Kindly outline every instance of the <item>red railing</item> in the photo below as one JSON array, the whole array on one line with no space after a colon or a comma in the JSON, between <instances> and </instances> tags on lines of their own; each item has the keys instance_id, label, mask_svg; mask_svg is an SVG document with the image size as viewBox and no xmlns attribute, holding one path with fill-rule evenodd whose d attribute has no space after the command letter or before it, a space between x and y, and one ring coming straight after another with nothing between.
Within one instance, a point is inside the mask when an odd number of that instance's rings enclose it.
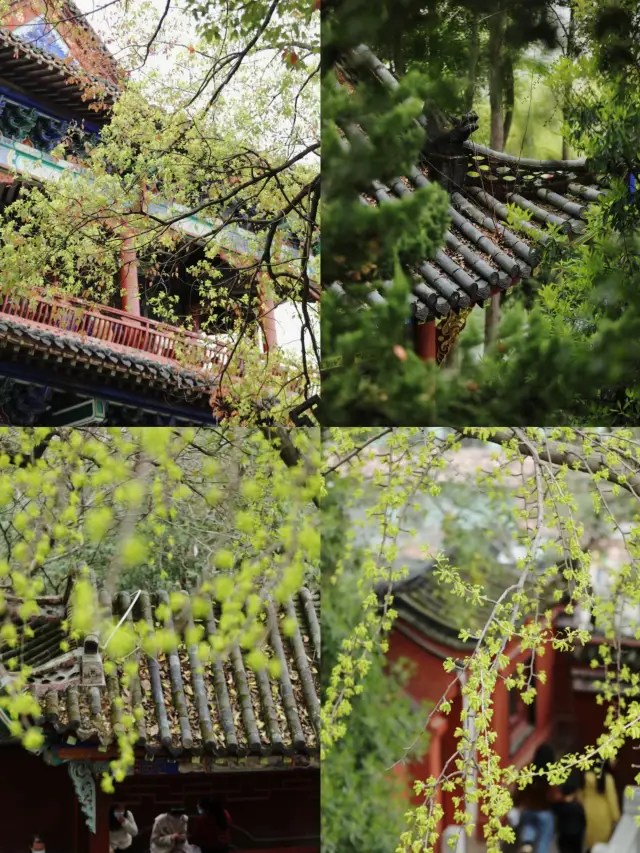
<instances>
[{"instance_id":1,"label":"red railing","mask_svg":"<svg viewBox=\"0 0 640 853\"><path fill-rule=\"evenodd\" d=\"M229 348L223 344L210 340L195 332L170 326L141 317L136 317L124 311L83 301L77 298L32 292L28 295L5 295L0 307L0 314L18 318L29 325L40 327L57 334L73 333L83 338L105 342L113 349L121 351L136 351L158 361L176 362L190 366L208 370L220 369L229 359Z\"/></svg>"}]
</instances>

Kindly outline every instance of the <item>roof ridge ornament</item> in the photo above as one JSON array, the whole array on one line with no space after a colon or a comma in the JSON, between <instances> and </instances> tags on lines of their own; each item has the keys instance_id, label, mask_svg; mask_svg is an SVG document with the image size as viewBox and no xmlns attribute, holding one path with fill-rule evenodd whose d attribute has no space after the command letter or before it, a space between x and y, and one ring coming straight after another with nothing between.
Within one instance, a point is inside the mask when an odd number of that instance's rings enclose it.
<instances>
[{"instance_id":1,"label":"roof ridge ornament","mask_svg":"<svg viewBox=\"0 0 640 853\"><path fill-rule=\"evenodd\" d=\"M467 140L463 144L465 149L473 154L484 156L507 165L537 169L558 170L566 170L584 172L589 170L588 163L586 157L570 160L541 160L516 156Z\"/></svg>"},{"instance_id":2,"label":"roof ridge ornament","mask_svg":"<svg viewBox=\"0 0 640 853\"><path fill-rule=\"evenodd\" d=\"M85 638L82 650L80 653L80 686L85 687L95 687L104 688L106 684L103 661L99 651L99 642L97 634L88 634Z\"/></svg>"},{"instance_id":3,"label":"roof ridge ornament","mask_svg":"<svg viewBox=\"0 0 640 853\"><path fill-rule=\"evenodd\" d=\"M428 101L424 101L423 112L427 120L427 137L423 149L423 154L427 157L432 153L451 155L467 155L462 146L473 132L479 129L479 115L472 110L465 113L459 118L444 113L440 108Z\"/></svg>"}]
</instances>

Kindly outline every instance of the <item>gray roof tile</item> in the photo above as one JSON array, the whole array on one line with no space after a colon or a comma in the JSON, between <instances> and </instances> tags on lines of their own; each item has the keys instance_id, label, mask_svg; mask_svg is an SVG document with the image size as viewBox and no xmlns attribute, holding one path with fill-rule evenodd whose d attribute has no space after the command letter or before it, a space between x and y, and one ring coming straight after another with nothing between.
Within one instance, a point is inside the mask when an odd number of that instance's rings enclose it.
<instances>
[{"instance_id":1,"label":"gray roof tile","mask_svg":"<svg viewBox=\"0 0 640 853\"><path fill-rule=\"evenodd\" d=\"M115 675L107 675L104 687L82 686L82 647L62 653L59 643L66 638L62 623L69 616L63 596L49 604L49 615L31 622L35 637L27 638L18 619L19 645L0 644L0 662L7 664L13 658L34 668L29 687L40 703L41 716L38 722L63 737L73 733L82 740L110 744L115 740L120 712L115 700L122 697L125 707L142 706L144 715L138 726L138 746L153 754L210 753L221 759L253 754L265 758L277 756L304 756L315 760L319 753L320 702L319 695L320 632L317 597L305 588L289 603L279 607L269 603L266 615L267 639L264 650L281 662L281 678L275 679L265 672L252 672L240 647L234 646L228 659L203 665L196 645L186 646L187 630L199 624L208 637L216 633L217 603L209 598L209 613L196 621L190 613L178 631L179 644L154 658L141 650L137 651L138 674L127 691ZM168 603L167 592L141 593L126 621L133 625L141 619L159 626L163 624L156 615L157 606ZM133 598L127 593L118 593L112 600L105 591L99 592L100 603L118 622L126 613ZM280 619L292 616L296 627L291 637L284 636Z\"/></svg>"},{"instance_id":2,"label":"gray roof tile","mask_svg":"<svg viewBox=\"0 0 640 853\"><path fill-rule=\"evenodd\" d=\"M393 203L394 199L406 197L416 188L427 186L435 176L447 187L452 201L448 211L452 221L443 246L431 260L426 258L415 266L412 307L417 320L433 319L484 301L498 288L504 290L530 274L541 258L537 243L547 243L546 226L553 225L570 235L582 233L589 205L596 203L606 193L594 185L595 179L584 160L536 160L516 157L467 141L459 140L454 161L467 160L466 172L461 180L442 173L442 161L434 171L427 155L408 172L387 185L375 180L360 197L361 202L370 205ZM398 81L366 46L362 45L344 60L349 80L371 72L385 86L397 89ZM505 224L509 216L506 202L532 214L532 222L524 223L525 234L516 233ZM352 125L344 128L346 140L364 136L362 130ZM337 293L344 292L345 284L335 283L332 287ZM422 115L418 120L426 128L426 121ZM583 183L576 182L579 174Z\"/></svg>"},{"instance_id":3,"label":"gray roof tile","mask_svg":"<svg viewBox=\"0 0 640 853\"><path fill-rule=\"evenodd\" d=\"M146 377L155 384L160 378L168 385L201 389L203 394L208 394L212 385L212 379L206 379L196 371L191 371L180 366L173 367L169 364L155 363L148 359L110 349L101 342L95 342L81 338L70 333L64 335L55 335L31 326L18 320L5 318L0 323L0 331L6 344L21 347L35 348L43 353L49 352L53 346L60 354L68 353L73 359L79 356L82 361L100 367L106 362L134 378Z\"/></svg>"}]
</instances>

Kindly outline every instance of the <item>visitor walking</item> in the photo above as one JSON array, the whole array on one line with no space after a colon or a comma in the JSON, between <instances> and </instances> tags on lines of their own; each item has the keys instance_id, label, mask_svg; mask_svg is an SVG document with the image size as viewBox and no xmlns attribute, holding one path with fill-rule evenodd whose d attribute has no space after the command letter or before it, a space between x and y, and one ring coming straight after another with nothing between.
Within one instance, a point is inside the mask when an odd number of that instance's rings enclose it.
<instances>
[{"instance_id":1,"label":"visitor walking","mask_svg":"<svg viewBox=\"0 0 640 853\"><path fill-rule=\"evenodd\" d=\"M615 825L620 818L620 808L614 779L612 771L612 763L605 759L596 771L590 770L584 773L580 797L586 813L586 846L589 851L595 844L609 842Z\"/></svg>"},{"instance_id":2,"label":"visitor walking","mask_svg":"<svg viewBox=\"0 0 640 853\"><path fill-rule=\"evenodd\" d=\"M183 807L174 807L167 813L157 816L154 822L150 840L150 853L191 853L191 847L187 840L188 818Z\"/></svg>"},{"instance_id":3,"label":"visitor walking","mask_svg":"<svg viewBox=\"0 0 640 853\"><path fill-rule=\"evenodd\" d=\"M138 833L138 829L131 812L127 810L125 804L121 802L112 804L109 814L109 835L110 853L114 853L117 850L124 850L130 847L133 839Z\"/></svg>"},{"instance_id":4,"label":"visitor walking","mask_svg":"<svg viewBox=\"0 0 640 853\"><path fill-rule=\"evenodd\" d=\"M582 853L586 827L586 819L584 807L578 798L580 787L580 776L574 772L560 788L561 797L554 807L557 823L557 844L559 853Z\"/></svg>"},{"instance_id":5,"label":"visitor walking","mask_svg":"<svg viewBox=\"0 0 640 853\"><path fill-rule=\"evenodd\" d=\"M535 853L549 853L554 837L555 818L552 801L554 792L550 785L546 776L534 776L532 783L522 790L517 792L513 802L521 811L519 826L519 853L533 853L535 844ZM532 762L535 771L545 771L555 760L553 748L548 744L542 744L537 749Z\"/></svg>"},{"instance_id":6,"label":"visitor walking","mask_svg":"<svg viewBox=\"0 0 640 853\"><path fill-rule=\"evenodd\" d=\"M189 836L191 842L199 847L202 853L228 853L230 846L230 835L231 819L229 814L221 803L213 797L203 797L198 804L198 816L193 822Z\"/></svg>"}]
</instances>

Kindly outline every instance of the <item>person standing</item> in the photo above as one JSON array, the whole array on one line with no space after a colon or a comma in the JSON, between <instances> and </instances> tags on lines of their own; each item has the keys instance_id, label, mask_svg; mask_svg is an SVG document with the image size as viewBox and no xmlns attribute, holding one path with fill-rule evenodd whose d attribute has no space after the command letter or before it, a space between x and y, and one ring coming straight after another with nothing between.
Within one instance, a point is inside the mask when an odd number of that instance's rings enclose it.
<instances>
[{"instance_id":1,"label":"person standing","mask_svg":"<svg viewBox=\"0 0 640 853\"><path fill-rule=\"evenodd\" d=\"M117 850L124 850L130 847L133 839L138 833L138 829L131 812L127 810L125 804L121 802L112 804L109 814L109 835L110 853L114 853Z\"/></svg>"},{"instance_id":2,"label":"person standing","mask_svg":"<svg viewBox=\"0 0 640 853\"><path fill-rule=\"evenodd\" d=\"M589 851L595 844L609 842L615 825L620 818L620 808L610 760L604 760L597 771L589 770L584 773L580 797L586 813L586 846Z\"/></svg>"},{"instance_id":3,"label":"person standing","mask_svg":"<svg viewBox=\"0 0 640 853\"><path fill-rule=\"evenodd\" d=\"M578 799L578 795L580 787L580 780L578 775L574 773L569 778L560 788L561 798L554 806L557 822L557 844L559 853L582 853L586 828L586 819L584 807Z\"/></svg>"},{"instance_id":4,"label":"person standing","mask_svg":"<svg viewBox=\"0 0 640 853\"><path fill-rule=\"evenodd\" d=\"M228 853L230 846L230 835L231 819L229 814L220 802L213 797L202 797L198 804L198 817L194 820L190 835L190 841L199 847L202 853Z\"/></svg>"},{"instance_id":5,"label":"person standing","mask_svg":"<svg viewBox=\"0 0 640 853\"><path fill-rule=\"evenodd\" d=\"M520 842L519 853L533 853L535 844L536 853L549 853L554 838L555 818L552 806L553 792L546 775L536 775L530 785L517 793L514 799L514 803L521 811L519 838ZM555 759L553 748L548 744L542 744L537 749L532 762L534 771L546 771Z\"/></svg>"},{"instance_id":6,"label":"person standing","mask_svg":"<svg viewBox=\"0 0 640 853\"><path fill-rule=\"evenodd\" d=\"M190 853L191 849L187 839L188 818L183 807L173 807L169 812L157 816L154 822L150 840L150 853Z\"/></svg>"}]
</instances>

